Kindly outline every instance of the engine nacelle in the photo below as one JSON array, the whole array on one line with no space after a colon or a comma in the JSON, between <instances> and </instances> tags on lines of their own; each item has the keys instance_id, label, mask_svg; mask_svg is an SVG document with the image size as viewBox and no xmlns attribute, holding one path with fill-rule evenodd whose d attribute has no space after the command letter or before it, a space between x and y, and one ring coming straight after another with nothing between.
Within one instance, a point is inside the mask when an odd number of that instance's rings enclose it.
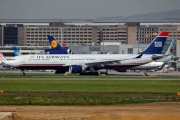
<instances>
[{"instance_id":1,"label":"engine nacelle","mask_svg":"<svg viewBox=\"0 0 180 120\"><path fill-rule=\"evenodd\" d=\"M84 71L84 67L83 67L79 65L72 65L71 67L70 65L69 72L72 73L80 73Z\"/></svg>"}]
</instances>

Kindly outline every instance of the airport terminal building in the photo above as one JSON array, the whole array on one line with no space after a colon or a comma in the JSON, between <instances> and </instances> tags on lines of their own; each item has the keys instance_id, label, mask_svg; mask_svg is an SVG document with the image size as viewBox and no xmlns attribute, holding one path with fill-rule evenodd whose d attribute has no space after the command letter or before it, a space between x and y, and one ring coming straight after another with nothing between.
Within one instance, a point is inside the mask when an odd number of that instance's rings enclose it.
<instances>
[{"instance_id":1,"label":"airport terminal building","mask_svg":"<svg viewBox=\"0 0 180 120\"><path fill-rule=\"evenodd\" d=\"M180 58L180 24L157 24L153 23L149 24L142 24L139 22L110 23L77 23L63 22L49 21L44 23L37 23L35 22L31 24L29 23L14 22L4 23L0 23L0 48L4 55L9 57L14 56L13 52L11 48L13 44L14 45L21 50L22 53L27 54L37 54L44 53L44 49L50 48L48 38L47 40L47 35L51 35L55 36L57 40L61 43L66 43L73 52L77 54L103 54L101 53L108 54L106 53L115 54L133 54L143 50L157 35L160 31L169 31L170 33L168 39L169 40L175 39L177 44L176 49L175 55Z\"/></svg>"}]
</instances>

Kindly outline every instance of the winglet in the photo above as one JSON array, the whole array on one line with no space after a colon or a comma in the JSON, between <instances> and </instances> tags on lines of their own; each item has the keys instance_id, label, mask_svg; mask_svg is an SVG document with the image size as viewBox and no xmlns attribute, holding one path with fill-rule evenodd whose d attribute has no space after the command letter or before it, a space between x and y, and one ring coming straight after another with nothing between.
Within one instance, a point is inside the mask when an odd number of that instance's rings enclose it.
<instances>
[{"instance_id":1,"label":"winglet","mask_svg":"<svg viewBox=\"0 0 180 120\"><path fill-rule=\"evenodd\" d=\"M164 31L160 33L159 34L148 46L145 50L140 53L141 54L161 54L162 51L167 38L169 34L169 32L168 31Z\"/></svg>"},{"instance_id":2,"label":"winglet","mask_svg":"<svg viewBox=\"0 0 180 120\"><path fill-rule=\"evenodd\" d=\"M136 57L137 58L141 58L143 54L141 54Z\"/></svg>"}]
</instances>

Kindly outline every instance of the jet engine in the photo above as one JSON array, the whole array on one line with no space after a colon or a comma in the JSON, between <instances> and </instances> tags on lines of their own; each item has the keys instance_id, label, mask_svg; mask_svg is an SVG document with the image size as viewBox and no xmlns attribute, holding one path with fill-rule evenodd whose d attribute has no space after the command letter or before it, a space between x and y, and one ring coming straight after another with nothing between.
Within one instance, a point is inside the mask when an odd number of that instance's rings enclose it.
<instances>
[{"instance_id":1,"label":"jet engine","mask_svg":"<svg viewBox=\"0 0 180 120\"><path fill-rule=\"evenodd\" d=\"M72 73L80 73L84 71L85 69L85 68L79 65L72 65L71 67L70 65L69 72Z\"/></svg>"}]
</instances>

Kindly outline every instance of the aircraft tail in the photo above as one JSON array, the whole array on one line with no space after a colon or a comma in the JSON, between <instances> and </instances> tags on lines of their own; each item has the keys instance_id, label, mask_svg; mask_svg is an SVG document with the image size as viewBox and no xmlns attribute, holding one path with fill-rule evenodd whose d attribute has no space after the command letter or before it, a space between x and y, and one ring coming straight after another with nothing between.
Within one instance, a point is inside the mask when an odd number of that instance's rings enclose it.
<instances>
[{"instance_id":1,"label":"aircraft tail","mask_svg":"<svg viewBox=\"0 0 180 120\"><path fill-rule=\"evenodd\" d=\"M18 49L14 46L12 46L13 52L14 50L14 55L17 56L21 55L21 52L18 50L20 49Z\"/></svg>"},{"instance_id":2,"label":"aircraft tail","mask_svg":"<svg viewBox=\"0 0 180 120\"><path fill-rule=\"evenodd\" d=\"M161 54L162 51L167 38L169 34L169 32L165 31L164 32L160 32L158 36L153 40L145 50L140 53L141 54Z\"/></svg>"},{"instance_id":3,"label":"aircraft tail","mask_svg":"<svg viewBox=\"0 0 180 120\"><path fill-rule=\"evenodd\" d=\"M164 58L163 58L157 61L162 62L166 62L166 63L172 60L174 60L178 58L173 55L173 54L176 43L175 39L174 41L173 39L170 44L166 53L165 54Z\"/></svg>"},{"instance_id":4,"label":"aircraft tail","mask_svg":"<svg viewBox=\"0 0 180 120\"><path fill-rule=\"evenodd\" d=\"M2 61L6 60L3 54L0 52L0 62L4 62Z\"/></svg>"},{"instance_id":5,"label":"aircraft tail","mask_svg":"<svg viewBox=\"0 0 180 120\"><path fill-rule=\"evenodd\" d=\"M55 49L59 49L59 50L64 48L60 45L60 44L56 39L54 36L50 35L48 35L48 39L52 48Z\"/></svg>"},{"instance_id":6,"label":"aircraft tail","mask_svg":"<svg viewBox=\"0 0 180 120\"><path fill-rule=\"evenodd\" d=\"M176 42L175 40L172 40L168 49L165 55L169 55L173 54L175 48Z\"/></svg>"}]
</instances>

